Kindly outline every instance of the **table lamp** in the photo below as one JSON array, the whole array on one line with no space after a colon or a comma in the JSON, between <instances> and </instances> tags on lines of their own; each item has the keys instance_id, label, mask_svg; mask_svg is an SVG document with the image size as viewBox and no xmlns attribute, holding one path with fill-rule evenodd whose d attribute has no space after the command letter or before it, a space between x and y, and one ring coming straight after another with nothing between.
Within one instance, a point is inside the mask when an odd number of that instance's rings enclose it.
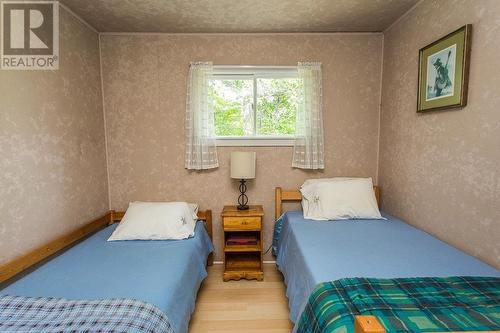
<instances>
[{"instance_id":1,"label":"table lamp","mask_svg":"<svg viewBox=\"0 0 500 333\"><path fill-rule=\"evenodd\" d=\"M231 178L240 180L239 188L240 194L238 198L238 210L245 210L249 209L248 202L248 198L245 193L247 189L246 184L246 179L255 179L255 170L256 152L232 152L230 165L231 169Z\"/></svg>"}]
</instances>

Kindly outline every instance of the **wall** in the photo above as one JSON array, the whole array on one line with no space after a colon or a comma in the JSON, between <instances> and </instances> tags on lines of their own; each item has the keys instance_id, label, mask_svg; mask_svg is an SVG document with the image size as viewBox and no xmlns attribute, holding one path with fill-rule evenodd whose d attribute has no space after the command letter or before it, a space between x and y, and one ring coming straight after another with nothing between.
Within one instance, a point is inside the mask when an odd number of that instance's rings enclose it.
<instances>
[{"instance_id":1,"label":"wall","mask_svg":"<svg viewBox=\"0 0 500 333\"><path fill-rule=\"evenodd\" d=\"M384 58L380 154L380 183L383 189L383 205L384 209L455 246L495 266L500 269L500 167L500 115L499 111L500 99L500 46L498 37L500 33L500 1L494 0L468 1L425 0L384 34ZM472 48L468 104L464 109L424 114L416 114L418 52L419 48L468 23L473 23Z\"/></svg>"},{"instance_id":2,"label":"wall","mask_svg":"<svg viewBox=\"0 0 500 333\"><path fill-rule=\"evenodd\" d=\"M0 71L0 184L0 263L5 262L76 228L80 225L101 215L108 210L108 198L102 105L98 35L60 7L60 69L56 71Z\"/></svg>"},{"instance_id":3,"label":"wall","mask_svg":"<svg viewBox=\"0 0 500 333\"><path fill-rule=\"evenodd\" d=\"M306 178L339 175L366 176L376 177L377 167L378 125L380 93L382 34L359 34L205 35L129 34L129 35L101 35L105 106L108 145L111 205L113 209L125 209L131 200L179 200L197 202L203 209L212 208L215 220L216 259L221 259L220 212L224 204L235 204L237 197L237 182L229 178L229 153L234 150L249 150L257 152L257 178L249 184L249 202L263 204L265 209L265 247L271 243L274 215L274 187L297 188ZM210 60L217 64L294 65L299 61L319 61L323 62L325 140L326 144L326 167L324 172L308 172L291 168L292 149L281 147L253 148L218 148L220 168L211 171L191 172L184 169L184 124L187 74L189 61ZM268 254L265 259L273 259Z\"/></svg>"}]
</instances>

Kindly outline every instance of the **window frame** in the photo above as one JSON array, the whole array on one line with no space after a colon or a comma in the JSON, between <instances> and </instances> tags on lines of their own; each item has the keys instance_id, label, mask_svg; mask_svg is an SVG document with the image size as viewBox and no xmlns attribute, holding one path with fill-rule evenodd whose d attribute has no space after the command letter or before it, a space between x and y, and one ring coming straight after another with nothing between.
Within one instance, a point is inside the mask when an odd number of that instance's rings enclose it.
<instances>
[{"instance_id":1,"label":"window frame","mask_svg":"<svg viewBox=\"0 0 500 333\"><path fill-rule=\"evenodd\" d=\"M254 114L254 135L257 128L256 124L257 118L257 79L262 78L298 78L298 73L297 66L259 66L237 65L213 65L213 73L214 79L253 79L253 101L252 106ZM290 135L270 136L255 135L251 136L216 136L216 145L220 147L233 147L237 146L250 147L273 147L277 146L288 147L294 145L294 136Z\"/></svg>"}]
</instances>

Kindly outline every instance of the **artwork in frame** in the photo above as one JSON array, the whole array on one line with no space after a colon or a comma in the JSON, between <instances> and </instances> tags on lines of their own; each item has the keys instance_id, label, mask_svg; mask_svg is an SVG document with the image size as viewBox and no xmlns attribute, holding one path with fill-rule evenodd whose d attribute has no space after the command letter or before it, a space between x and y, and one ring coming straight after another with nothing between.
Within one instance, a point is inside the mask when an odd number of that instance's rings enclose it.
<instances>
[{"instance_id":1,"label":"artwork in frame","mask_svg":"<svg viewBox=\"0 0 500 333\"><path fill-rule=\"evenodd\" d=\"M464 26L459 29L420 49L419 56L419 72L417 112L425 112L452 108L463 107L467 104L468 79L470 52L471 31L472 27L470 24Z\"/></svg>"}]
</instances>

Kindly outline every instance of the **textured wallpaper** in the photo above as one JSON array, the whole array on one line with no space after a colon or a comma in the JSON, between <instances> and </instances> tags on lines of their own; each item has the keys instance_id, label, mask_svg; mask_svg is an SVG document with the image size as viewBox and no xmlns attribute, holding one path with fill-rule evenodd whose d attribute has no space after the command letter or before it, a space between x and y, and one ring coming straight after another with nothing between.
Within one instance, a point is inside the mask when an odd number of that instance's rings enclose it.
<instances>
[{"instance_id":1,"label":"textured wallpaper","mask_svg":"<svg viewBox=\"0 0 500 333\"><path fill-rule=\"evenodd\" d=\"M500 0L469 1L429 0L422 3L387 32L384 39L384 58L382 112L381 121L380 182L383 189L383 207L388 211L455 246L495 266L500 268L500 98ZM468 23L473 24L472 45L468 104L464 109L424 114L416 114L418 52L420 48Z\"/></svg>"},{"instance_id":2,"label":"textured wallpaper","mask_svg":"<svg viewBox=\"0 0 500 333\"><path fill-rule=\"evenodd\" d=\"M224 204L235 204L237 197L237 182L229 178L229 158L231 150L248 150L257 152L257 178L249 183L248 195L252 204L263 204L265 209L265 247L270 245L274 216L274 187L296 188L307 178L339 175L376 177L382 41L382 34L346 34L288 35L102 35L102 55L109 163L111 207L118 210L126 209L131 200L183 200L199 203L202 209L212 208L214 215L216 259L221 260L221 245L220 213ZM184 169L184 125L188 63L196 60L210 60L217 64L275 65L294 65L299 61L319 61L323 64L325 142L326 149L325 168L324 172L308 172L291 168L292 149L285 147L247 148L218 148L220 168L211 171L191 172ZM265 259L273 259L268 253Z\"/></svg>"},{"instance_id":3,"label":"textured wallpaper","mask_svg":"<svg viewBox=\"0 0 500 333\"><path fill-rule=\"evenodd\" d=\"M107 180L99 64L98 35L61 8L60 13L60 69L56 71L0 71L0 184L0 263L5 262L76 228L103 214L108 208Z\"/></svg>"}]
</instances>

